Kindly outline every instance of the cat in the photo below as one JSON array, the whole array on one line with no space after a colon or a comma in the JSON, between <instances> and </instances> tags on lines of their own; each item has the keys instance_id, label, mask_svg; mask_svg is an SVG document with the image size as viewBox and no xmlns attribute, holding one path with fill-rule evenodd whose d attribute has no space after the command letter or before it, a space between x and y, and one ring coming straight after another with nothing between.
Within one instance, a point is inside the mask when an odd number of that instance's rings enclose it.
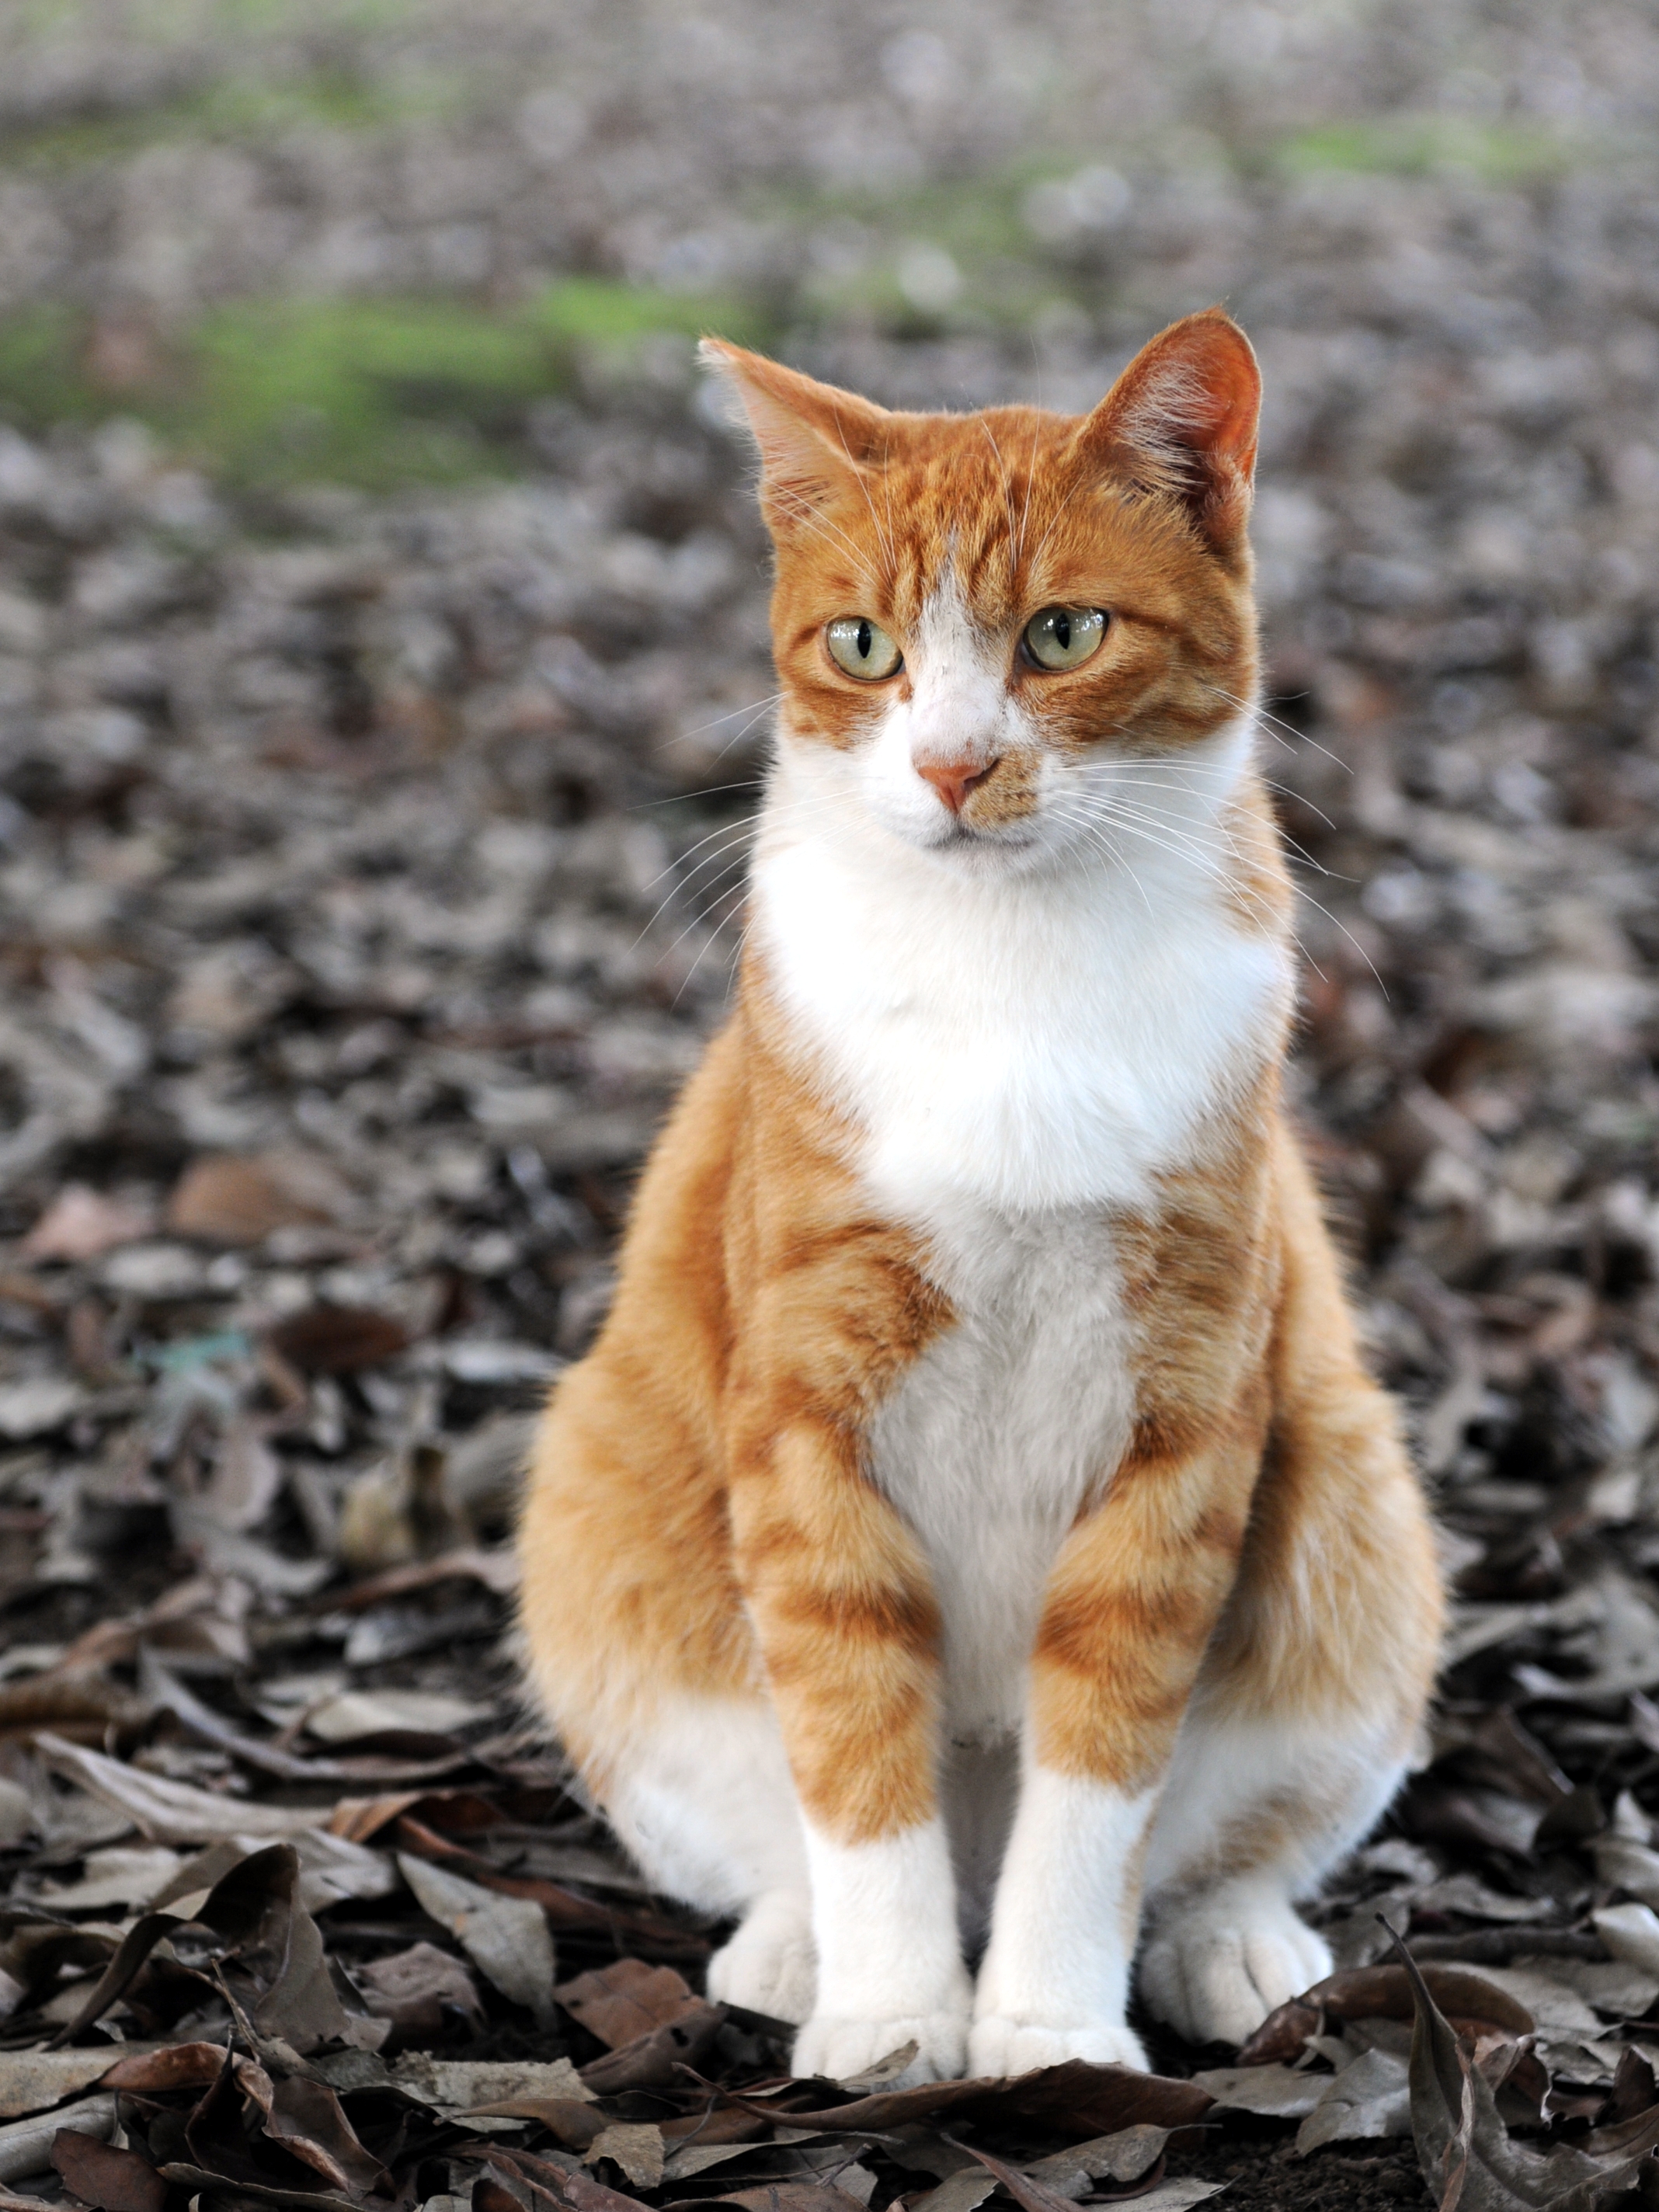
<instances>
[{"instance_id":1,"label":"cat","mask_svg":"<svg viewBox=\"0 0 1659 2212\"><path fill-rule=\"evenodd\" d=\"M740 1923L708 1971L711 1996L796 2024L795 2070L843 2079L913 2043L903 2080L1010 2075L1067 2060L1146 2063L1126 2013L1133 1971L1149 2008L1194 2043L1237 2042L1331 1967L1328 1947L1292 1908L1380 1818L1413 1753L1435 1673L1442 1602L1429 1519L1389 1400L1366 1374L1312 1179L1280 1098L1293 996L1290 888L1256 757L1257 649L1248 532L1261 380L1249 341L1218 308L1154 337L1085 418L1011 406L963 416L896 413L718 340L702 349L748 418L776 562L772 629L782 701L754 853L736 1003L662 1133L635 1198L611 1312L592 1351L558 1381L538 1436L522 1522L522 1626L531 1681L596 1803L658 1888Z\"/></svg>"}]
</instances>

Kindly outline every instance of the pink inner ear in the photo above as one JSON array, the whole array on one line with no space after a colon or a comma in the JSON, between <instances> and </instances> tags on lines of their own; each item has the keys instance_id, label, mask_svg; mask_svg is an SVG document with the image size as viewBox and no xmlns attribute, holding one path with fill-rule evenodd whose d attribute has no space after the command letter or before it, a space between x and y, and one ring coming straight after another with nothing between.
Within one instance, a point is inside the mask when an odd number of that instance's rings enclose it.
<instances>
[{"instance_id":1,"label":"pink inner ear","mask_svg":"<svg viewBox=\"0 0 1659 2212\"><path fill-rule=\"evenodd\" d=\"M1175 442L1211 459L1248 472L1254 461L1261 390L1259 372L1248 343L1229 321L1195 317L1155 340L1130 367L1106 403L1124 434L1158 443ZM1122 392L1121 411L1113 404Z\"/></svg>"},{"instance_id":2,"label":"pink inner ear","mask_svg":"<svg viewBox=\"0 0 1659 2212\"><path fill-rule=\"evenodd\" d=\"M1254 465L1261 383L1254 355L1242 335L1230 323L1210 325L1199 337L1190 371L1201 391L1204 403L1203 441L1216 455L1247 472Z\"/></svg>"},{"instance_id":3,"label":"pink inner ear","mask_svg":"<svg viewBox=\"0 0 1659 2212\"><path fill-rule=\"evenodd\" d=\"M1137 448L1156 459L1172 460L1176 449L1197 458L1208 470L1230 469L1247 477L1254 465L1261 381L1254 356L1243 333L1218 310L1211 310L1186 319L1155 337L1132 362L1089 420L1089 436Z\"/></svg>"}]
</instances>

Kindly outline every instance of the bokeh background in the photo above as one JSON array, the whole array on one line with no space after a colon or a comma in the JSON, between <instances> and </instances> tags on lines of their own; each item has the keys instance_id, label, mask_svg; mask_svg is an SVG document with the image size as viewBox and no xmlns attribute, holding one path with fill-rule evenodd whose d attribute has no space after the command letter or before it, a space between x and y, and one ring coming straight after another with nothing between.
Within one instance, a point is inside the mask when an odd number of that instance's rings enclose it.
<instances>
[{"instance_id":1,"label":"bokeh background","mask_svg":"<svg viewBox=\"0 0 1659 2212\"><path fill-rule=\"evenodd\" d=\"M75 1639L183 1587L145 1632L222 1684L259 1660L267 1719L347 1682L507 1697L488 1583L356 1641L314 1598L332 1577L430 1558L496 1521L528 1405L604 1312L611 1246L645 1144L724 1006L769 704L765 556L739 450L693 374L694 334L713 327L898 404L1088 404L1164 321L1221 300L1256 342L1268 387L1256 526L1271 700L1263 741L1305 898L1297 1097L1350 1250L1377 1364L1406 1399L1463 1594L1442 1756L1401 1820L1514 1881L1552 1792L1646 1781L1659 1755L1659 1462L1656 1035L1659 1035L1659 22L1644 0L1038 0L1025 5L563 0L11 0L0 15L0 1692L46 1702L73 1654L95 1735L118 1706L143 1759L231 1789L235 1761L165 1725ZM1536 1759L1469 1748L1492 1710L1521 1713Z\"/></svg>"}]
</instances>

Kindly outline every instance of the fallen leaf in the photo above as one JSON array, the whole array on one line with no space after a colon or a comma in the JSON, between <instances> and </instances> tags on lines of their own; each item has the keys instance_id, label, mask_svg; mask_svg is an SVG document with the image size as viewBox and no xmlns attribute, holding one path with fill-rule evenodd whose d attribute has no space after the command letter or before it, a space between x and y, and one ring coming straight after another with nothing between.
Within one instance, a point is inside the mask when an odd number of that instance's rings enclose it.
<instances>
[{"instance_id":1,"label":"fallen leaf","mask_svg":"<svg viewBox=\"0 0 1659 2212\"><path fill-rule=\"evenodd\" d=\"M306 1719L306 1732L325 1742L342 1742L385 1731L406 1730L441 1735L491 1718L492 1707L445 1693L412 1690L345 1691L316 1707Z\"/></svg>"},{"instance_id":2,"label":"fallen leaf","mask_svg":"<svg viewBox=\"0 0 1659 2212\"><path fill-rule=\"evenodd\" d=\"M422 1942L356 1968L355 1978L362 1992L366 2008L376 2016L389 2020L400 2040L435 2039L446 2032L457 2014L480 2025L484 2016L477 1986L464 1963L429 1942Z\"/></svg>"},{"instance_id":3,"label":"fallen leaf","mask_svg":"<svg viewBox=\"0 0 1659 2212\"><path fill-rule=\"evenodd\" d=\"M315 1827L297 1831L292 1838L301 1867L301 1902L313 1915L346 1899L365 1900L391 1896L401 1887L390 1857ZM234 1866L264 1846L264 1839L249 1837L222 1838L180 1866L177 1874L149 1900L153 1910L172 1908L209 1891Z\"/></svg>"},{"instance_id":4,"label":"fallen leaf","mask_svg":"<svg viewBox=\"0 0 1659 2212\"><path fill-rule=\"evenodd\" d=\"M59 2131L66 2130L107 2140L116 2124L116 2098L106 2093L0 2128L0 2183L9 2183L44 2171L50 2166L52 2146Z\"/></svg>"},{"instance_id":5,"label":"fallen leaf","mask_svg":"<svg viewBox=\"0 0 1659 2212\"><path fill-rule=\"evenodd\" d=\"M315 1824L316 1813L222 1796L128 1766L101 1753L82 1748L44 1730L34 1739L49 1766L71 1778L102 1802L129 1818L144 1834L161 1844L200 1844L227 1837L290 1836Z\"/></svg>"},{"instance_id":6,"label":"fallen leaf","mask_svg":"<svg viewBox=\"0 0 1659 2212\"><path fill-rule=\"evenodd\" d=\"M1027 2175L1058 2191L1063 2197L1078 2197L1089 2194L1088 2184L1109 2179L1122 2185L1140 2180L1163 2154L1171 2130L1142 2123L1105 2136L1083 2142L1026 2165Z\"/></svg>"},{"instance_id":7,"label":"fallen leaf","mask_svg":"<svg viewBox=\"0 0 1659 2212\"><path fill-rule=\"evenodd\" d=\"M908 2200L908 2212L975 2212L1000 2186L994 2173L977 2164L945 2178L936 2188Z\"/></svg>"},{"instance_id":8,"label":"fallen leaf","mask_svg":"<svg viewBox=\"0 0 1659 2212\"><path fill-rule=\"evenodd\" d=\"M257 1244L281 1227L325 1224L337 1219L349 1206L349 1195L333 1170L316 1156L294 1152L275 1152L257 1156L210 1155L192 1162L170 1195L165 1212L165 1226L175 1235L234 1247Z\"/></svg>"},{"instance_id":9,"label":"fallen leaf","mask_svg":"<svg viewBox=\"0 0 1659 2212\"><path fill-rule=\"evenodd\" d=\"M418 2097L441 2110L458 2112L476 2112L507 2100L544 2098L586 2103L594 2101L594 2093L586 2086L568 2057L551 2061L459 2061L434 2058L423 2053L407 2053L397 2059L391 2077Z\"/></svg>"},{"instance_id":10,"label":"fallen leaf","mask_svg":"<svg viewBox=\"0 0 1659 2212\"><path fill-rule=\"evenodd\" d=\"M252 2022L264 2036L280 2039L302 2055L326 2040L351 2040L353 2029L329 1976L319 1929L301 1900L299 1859L293 1844L284 1841L252 1854L222 1877L197 1917L234 1946L240 1964L256 1983L250 2014Z\"/></svg>"},{"instance_id":11,"label":"fallen leaf","mask_svg":"<svg viewBox=\"0 0 1659 2212\"><path fill-rule=\"evenodd\" d=\"M1626 2185L1646 2154L1602 2162L1565 2144L1540 2155L1510 2142L1487 2081L1475 2068L1414 1962L1396 1945L1417 2007L1409 2067L1411 2123L1423 2176L1442 2212L1590 2212L1601 2197Z\"/></svg>"},{"instance_id":12,"label":"fallen leaf","mask_svg":"<svg viewBox=\"0 0 1659 2212\"><path fill-rule=\"evenodd\" d=\"M1599 1838L1591 1847L1598 1881L1608 1888L1621 1889L1650 1907L1659 1907L1659 1851L1626 1837L1613 1835Z\"/></svg>"},{"instance_id":13,"label":"fallen leaf","mask_svg":"<svg viewBox=\"0 0 1659 2212\"><path fill-rule=\"evenodd\" d=\"M379 1364L404 1351L410 1341L406 1328L392 1317L370 1309L319 1303L289 1316L272 1328L270 1340L281 1357L304 1372L332 1375L353 1374Z\"/></svg>"},{"instance_id":14,"label":"fallen leaf","mask_svg":"<svg viewBox=\"0 0 1659 2212\"><path fill-rule=\"evenodd\" d=\"M602 2159L612 2160L636 2187L656 2188L663 2179L665 2155L664 2140L658 2126L646 2122L612 2122L593 2136L582 2154L588 2164L596 2164Z\"/></svg>"},{"instance_id":15,"label":"fallen leaf","mask_svg":"<svg viewBox=\"0 0 1659 2212\"><path fill-rule=\"evenodd\" d=\"M514 2166L533 2170L537 2185L560 2204L570 2208L570 2212L641 2212L639 2200L613 2189L580 2172L568 2172L546 2161L512 2154Z\"/></svg>"},{"instance_id":16,"label":"fallen leaf","mask_svg":"<svg viewBox=\"0 0 1659 2212\"><path fill-rule=\"evenodd\" d=\"M110 2062L109 2048L95 2050L50 2051L21 2051L0 2052L0 2119L8 2120L39 2111L96 2083L102 2087Z\"/></svg>"},{"instance_id":17,"label":"fallen leaf","mask_svg":"<svg viewBox=\"0 0 1659 2212\"><path fill-rule=\"evenodd\" d=\"M345 2115L335 2092L325 2084L295 2076L276 2083L265 2130L286 2148L311 2164L328 2181L355 2192L383 2191L391 2179L384 2165L364 2147Z\"/></svg>"},{"instance_id":18,"label":"fallen leaf","mask_svg":"<svg viewBox=\"0 0 1659 2212\"><path fill-rule=\"evenodd\" d=\"M1281 2063L1271 2062L1195 2073L1192 2080L1212 2096L1218 2108L1247 2112L1261 2116L1301 2119L1315 2112L1334 2077L1323 2072L1288 2067Z\"/></svg>"},{"instance_id":19,"label":"fallen leaf","mask_svg":"<svg viewBox=\"0 0 1659 2212\"><path fill-rule=\"evenodd\" d=\"M499 1596L512 1595L518 1588L520 1571L516 1551L510 1546L486 1549L464 1546L428 1559L394 1566L328 1596L329 1609L342 1611L363 1610L392 1598L423 1591L449 1578L477 1580Z\"/></svg>"},{"instance_id":20,"label":"fallen leaf","mask_svg":"<svg viewBox=\"0 0 1659 2212\"><path fill-rule=\"evenodd\" d=\"M1001 2160L977 2146L964 2145L1026 2212L1070 2212L1071 2200L1045 2182Z\"/></svg>"},{"instance_id":21,"label":"fallen leaf","mask_svg":"<svg viewBox=\"0 0 1659 2212\"><path fill-rule=\"evenodd\" d=\"M830 2183L802 2180L771 2183L756 2188L725 2191L719 2202L743 2208L743 2212L865 2212L860 2200Z\"/></svg>"},{"instance_id":22,"label":"fallen leaf","mask_svg":"<svg viewBox=\"0 0 1659 2212\"><path fill-rule=\"evenodd\" d=\"M1376 2047L1358 2056L1328 2081L1315 2108L1304 2119L1296 2138L1296 2150L1301 2155L1333 2141L1406 2135L1411 2132L1411 2100L1407 2062L1393 2053Z\"/></svg>"},{"instance_id":23,"label":"fallen leaf","mask_svg":"<svg viewBox=\"0 0 1659 2212\"><path fill-rule=\"evenodd\" d=\"M12 1443L46 1436L65 1425L86 1404L87 1394L79 1383L64 1377L43 1375L0 1385L0 1437Z\"/></svg>"},{"instance_id":24,"label":"fallen leaf","mask_svg":"<svg viewBox=\"0 0 1659 2212\"><path fill-rule=\"evenodd\" d=\"M428 1830L411 1817L401 1816L396 1828L397 1839L422 1858L440 1863L485 1888L538 1904L552 1927L600 1930L616 1942L635 1942L669 1956L706 1957L709 1948L707 1939L661 1915L634 1908L621 1908L587 1898L544 1878L502 1875L486 1862Z\"/></svg>"},{"instance_id":25,"label":"fallen leaf","mask_svg":"<svg viewBox=\"0 0 1659 2212\"><path fill-rule=\"evenodd\" d=\"M1609 1953L1643 1971L1659 1973L1659 1917L1647 1903L1636 1902L1599 1909L1592 1916L1595 1927Z\"/></svg>"},{"instance_id":26,"label":"fallen leaf","mask_svg":"<svg viewBox=\"0 0 1659 2212\"><path fill-rule=\"evenodd\" d=\"M530 2009L540 2027L550 2027L553 2021L554 1948L545 1917L538 1905L490 1891L405 1852L398 1854L398 1864L424 1911L454 1936L485 1976L507 1998Z\"/></svg>"},{"instance_id":27,"label":"fallen leaf","mask_svg":"<svg viewBox=\"0 0 1659 2212\"><path fill-rule=\"evenodd\" d=\"M62 2129L52 2145L52 2164L73 2197L100 2212L163 2212L168 2186L153 2166L131 2148L121 2148L83 2133Z\"/></svg>"},{"instance_id":28,"label":"fallen leaf","mask_svg":"<svg viewBox=\"0 0 1659 2212\"><path fill-rule=\"evenodd\" d=\"M1215 2101L1198 2083L1146 2074L1136 2069L1074 2060L1008 2081L952 2081L881 2093L831 2108L767 2107L744 2100L745 2107L793 2127L830 2132L860 2132L890 2129L947 2112L999 2124L1014 2119L1051 2127L1073 2142L1142 2123L1173 2129L1197 2121Z\"/></svg>"},{"instance_id":29,"label":"fallen leaf","mask_svg":"<svg viewBox=\"0 0 1659 2212\"><path fill-rule=\"evenodd\" d=\"M128 2094L163 2094L178 2089L204 2088L214 2083L223 2071L226 2051L223 2045L196 2041L122 2056L99 2077L103 2086ZM84 2053L58 2053L60 2057L81 2057Z\"/></svg>"},{"instance_id":30,"label":"fallen leaf","mask_svg":"<svg viewBox=\"0 0 1659 2212\"><path fill-rule=\"evenodd\" d=\"M559 2003L596 2038L614 2050L697 2008L701 2003L682 1976L667 1966L651 1966L635 1958L623 1958L612 1966L590 1971L556 1987L552 1993Z\"/></svg>"},{"instance_id":31,"label":"fallen leaf","mask_svg":"<svg viewBox=\"0 0 1659 2212\"><path fill-rule=\"evenodd\" d=\"M64 1185L24 1239L20 1251L27 1261L79 1262L94 1259L111 1249L149 1237L155 1227L154 1217L139 1209L108 1197L82 1183L72 1182Z\"/></svg>"},{"instance_id":32,"label":"fallen leaf","mask_svg":"<svg viewBox=\"0 0 1659 2212\"><path fill-rule=\"evenodd\" d=\"M702 2069L708 2063L718 2033L726 2016L725 2008L693 1999L690 2007L654 2029L585 2066L580 2071L591 2087L603 2096L629 2089L676 2086L685 2069Z\"/></svg>"},{"instance_id":33,"label":"fallen leaf","mask_svg":"<svg viewBox=\"0 0 1659 2212\"><path fill-rule=\"evenodd\" d=\"M252 1421L240 1417L233 1419L218 1438L210 1480L194 1502L198 1510L227 1530L242 1534L257 1526L267 1515L283 1487L283 1474L281 1462Z\"/></svg>"},{"instance_id":34,"label":"fallen leaf","mask_svg":"<svg viewBox=\"0 0 1659 2212\"><path fill-rule=\"evenodd\" d=\"M1413 2016L1411 1984L1400 1967L1389 1964L1340 1970L1271 2014L1237 2053L1237 2065L1246 2068L1300 2056L1307 2036L1316 2032L1321 2015L1341 2021L1380 2018L1407 2020ZM1421 1967L1426 1984L1455 2021L1513 2034L1530 2033L1536 2024L1522 2001L1499 1978L1489 1978L1488 1971L1437 1962Z\"/></svg>"},{"instance_id":35,"label":"fallen leaf","mask_svg":"<svg viewBox=\"0 0 1659 2212\"><path fill-rule=\"evenodd\" d=\"M205 2194L210 2200L222 2200L228 2197L276 2212L362 2212L359 2202L337 2191L283 2189L239 2176L233 2189L228 2189L224 2177L189 2161L168 2161L157 2169L166 2179L196 2195Z\"/></svg>"},{"instance_id":36,"label":"fallen leaf","mask_svg":"<svg viewBox=\"0 0 1659 2212\"><path fill-rule=\"evenodd\" d=\"M149 1848L110 1847L87 1854L81 1880L66 1883L41 1882L37 1894L40 1903L58 1911L80 1911L110 1906L144 1905L173 1880L184 1863L178 1851L161 1846Z\"/></svg>"},{"instance_id":37,"label":"fallen leaf","mask_svg":"<svg viewBox=\"0 0 1659 2212\"><path fill-rule=\"evenodd\" d=\"M1194 2177L1170 2178L1132 2199L1139 2212L1188 2212L1188 2208L1203 2202L1224 2190L1227 2183L1206 2180Z\"/></svg>"}]
</instances>

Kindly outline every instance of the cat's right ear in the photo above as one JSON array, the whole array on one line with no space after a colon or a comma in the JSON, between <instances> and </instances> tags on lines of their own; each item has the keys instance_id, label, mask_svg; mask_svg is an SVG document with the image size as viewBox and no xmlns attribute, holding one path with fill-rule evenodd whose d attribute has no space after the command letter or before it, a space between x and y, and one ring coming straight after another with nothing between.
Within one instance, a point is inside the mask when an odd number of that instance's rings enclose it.
<instances>
[{"instance_id":1,"label":"cat's right ear","mask_svg":"<svg viewBox=\"0 0 1659 2212\"><path fill-rule=\"evenodd\" d=\"M760 455L762 511L775 538L787 538L872 469L880 467L891 439L892 416L875 404L715 337L704 337L699 348L701 359L722 381L741 408Z\"/></svg>"},{"instance_id":2,"label":"cat's right ear","mask_svg":"<svg viewBox=\"0 0 1659 2212\"><path fill-rule=\"evenodd\" d=\"M1218 552L1230 556L1242 543L1249 520L1261 390L1260 370L1247 337L1218 307L1189 315L1161 331L1136 356L1079 430L1083 450L1147 490L1174 495L1185 506L1204 538Z\"/></svg>"}]
</instances>

